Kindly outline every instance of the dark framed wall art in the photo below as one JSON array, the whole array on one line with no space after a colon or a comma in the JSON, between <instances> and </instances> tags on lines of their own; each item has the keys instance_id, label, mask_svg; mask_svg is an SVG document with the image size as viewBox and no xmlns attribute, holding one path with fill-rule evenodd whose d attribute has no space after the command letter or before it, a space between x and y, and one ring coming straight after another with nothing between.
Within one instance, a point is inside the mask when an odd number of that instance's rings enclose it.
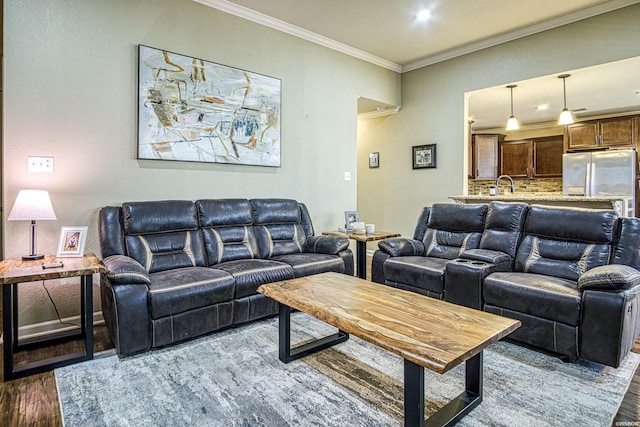
<instances>
[{"instance_id":1,"label":"dark framed wall art","mask_svg":"<svg viewBox=\"0 0 640 427\"><path fill-rule=\"evenodd\" d=\"M138 159L224 163L280 167L281 80L271 77L143 45L138 45L138 138L137 155Z\"/></svg>"},{"instance_id":2,"label":"dark framed wall art","mask_svg":"<svg viewBox=\"0 0 640 427\"><path fill-rule=\"evenodd\" d=\"M413 169L430 168L436 168L436 144L432 144L428 145L412 146Z\"/></svg>"},{"instance_id":3,"label":"dark framed wall art","mask_svg":"<svg viewBox=\"0 0 640 427\"><path fill-rule=\"evenodd\" d=\"M369 168L378 168L379 166L379 152L373 152L369 154Z\"/></svg>"}]
</instances>

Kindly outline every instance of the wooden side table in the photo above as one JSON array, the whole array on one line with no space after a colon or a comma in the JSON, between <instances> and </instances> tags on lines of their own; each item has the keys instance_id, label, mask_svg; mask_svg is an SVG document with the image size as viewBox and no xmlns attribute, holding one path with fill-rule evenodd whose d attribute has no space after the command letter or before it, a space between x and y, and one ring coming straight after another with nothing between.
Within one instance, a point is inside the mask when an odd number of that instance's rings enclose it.
<instances>
[{"instance_id":1,"label":"wooden side table","mask_svg":"<svg viewBox=\"0 0 640 427\"><path fill-rule=\"evenodd\" d=\"M95 254L89 253L82 257L74 258L57 258L53 256L46 256L43 260L31 261L24 261L20 259L8 259L0 262L0 281L2 285L3 305L4 365L4 381L10 380L46 371L93 358L93 274L106 271ZM63 337L59 336L35 340L31 340L27 343L18 343L18 289L20 283L58 279L69 277L80 277L81 291L81 327L79 333L67 334ZM18 367L14 366L14 353L21 348L35 344L56 342L75 337L82 337L85 341L85 351L22 364ZM62 262L65 266L61 267L43 269L42 263Z\"/></svg>"},{"instance_id":2,"label":"wooden side table","mask_svg":"<svg viewBox=\"0 0 640 427\"><path fill-rule=\"evenodd\" d=\"M342 237L355 240L356 242L356 256L357 278L366 279L366 243L372 241L381 240L386 238L397 237L401 234L392 232L380 231L376 231L375 233L359 234L355 234L351 232L331 231L322 232L323 235L330 235Z\"/></svg>"}]
</instances>

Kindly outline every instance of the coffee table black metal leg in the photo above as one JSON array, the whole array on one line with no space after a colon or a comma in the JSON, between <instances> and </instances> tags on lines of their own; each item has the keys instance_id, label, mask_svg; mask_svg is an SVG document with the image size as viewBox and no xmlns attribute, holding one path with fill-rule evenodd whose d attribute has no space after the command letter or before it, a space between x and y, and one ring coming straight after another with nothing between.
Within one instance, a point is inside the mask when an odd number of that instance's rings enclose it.
<instances>
[{"instance_id":1,"label":"coffee table black metal leg","mask_svg":"<svg viewBox=\"0 0 640 427\"><path fill-rule=\"evenodd\" d=\"M481 352L465 362L465 391L428 418L424 420L424 367L404 359L404 404L405 426L449 426L454 424L479 404L482 400L483 372L483 356Z\"/></svg>"},{"instance_id":2,"label":"coffee table black metal leg","mask_svg":"<svg viewBox=\"0 0 640 427\"><path fill-rule=\"evenodd\" d=\"M292 348L291 347L290 321L291 307L279 302L279 358L284 364L330 347L334 345L345 341L349 338L349 334L341 330L336 333L326 337L314 340L305 344Z\"/></svg>"},{"instance_id":3,"label":"coffee table black metal leg","mask_svg":"<svg viewBox=\"0 0 640 427\"><path fill-rule=\"evenodd\" d=\"M424 426L424 398L425 392L424 371L424 367L408 360L404 358L404 426Z\"/></svg>"}]
</instances>

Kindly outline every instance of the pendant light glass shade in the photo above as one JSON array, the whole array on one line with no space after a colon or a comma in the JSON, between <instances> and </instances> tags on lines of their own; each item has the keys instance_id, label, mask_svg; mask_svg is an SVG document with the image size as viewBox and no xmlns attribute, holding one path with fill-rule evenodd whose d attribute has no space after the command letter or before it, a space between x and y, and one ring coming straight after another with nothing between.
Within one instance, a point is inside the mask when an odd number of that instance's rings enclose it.
<instances>
[{"instance_id":1,"label":"pendant light glass shade","mask_svg":"<svg viewBox=\"0 0 640 427\"><path fill-rule=\"evenodd\" d=\"M511 114L509 118L507 123L506 130L516 130L520 129L520 127L518 121L514 115L513 110L513 88L518 86L516 85L508 85L507 88L509 88L511 92Z\"/></svg>"},{"instance_id":2,"label":"pendant light glass shade","mask_svg":"<svg viewBox=\"0 0 640 427\"><path fill-rule=\"evenodd\" d=\"M572 124L574 123L574 119L571 112L566 108L564 108L561 113L559 118L558 125L565 125Z\"/></svg>"},{"instance_id":3,"label":"pendant light glass shade","mask_svg":"<svg viewBox=\"0 0 640 427\"><path fill-rule=\"evenodd\" d=\"M566 125L574 123L574 119L572 114L570 110L568 110L566 100L566 78L570 77L570 74L562 74L557 77L563 79L563 91L564 107L559 117L558 125Z\"/></svg>"},{"instance_id":4,"label":"pendant light glass shade","mask_svg":"<svg viewBox=\"0 0 640 427\"><path fill-rule=\"evenodd\" d=\"M515 117L516 116L511 115L508 120L506 128L506 130L518 130L520 129L518 121Z\"/></svg>"}]
</instances>

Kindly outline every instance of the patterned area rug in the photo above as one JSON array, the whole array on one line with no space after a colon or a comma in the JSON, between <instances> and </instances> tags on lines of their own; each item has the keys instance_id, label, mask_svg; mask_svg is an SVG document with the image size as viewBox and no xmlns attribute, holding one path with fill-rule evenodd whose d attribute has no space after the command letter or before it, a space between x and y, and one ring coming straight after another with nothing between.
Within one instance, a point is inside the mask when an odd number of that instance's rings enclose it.
<instances>
[{"instance_id":1,"label":"patterned area rug","mask_svg":"<svg viewBox=\"0 0 640 427\"><path fill-rule=\"evenodd\" d=\"M277 318L272 318L177 345L120 360L113 351L101 353L94 360L54 370L65 426L402 426L403 363L401 358L352 336L347 342L300 360L285 364L279 362ZM557 358L510 343L498 342L484 352L484 394L482 403L457 424L464 426L610 426L640 359L638 354L630 354L619 369L586 362L565 363ZM435 411L463 390L464 365L443 375L425 369L426 416ZM292 343L333 333L334 329L302 313L293 313L292 318Z\"/></svg>"}]
</instances>

